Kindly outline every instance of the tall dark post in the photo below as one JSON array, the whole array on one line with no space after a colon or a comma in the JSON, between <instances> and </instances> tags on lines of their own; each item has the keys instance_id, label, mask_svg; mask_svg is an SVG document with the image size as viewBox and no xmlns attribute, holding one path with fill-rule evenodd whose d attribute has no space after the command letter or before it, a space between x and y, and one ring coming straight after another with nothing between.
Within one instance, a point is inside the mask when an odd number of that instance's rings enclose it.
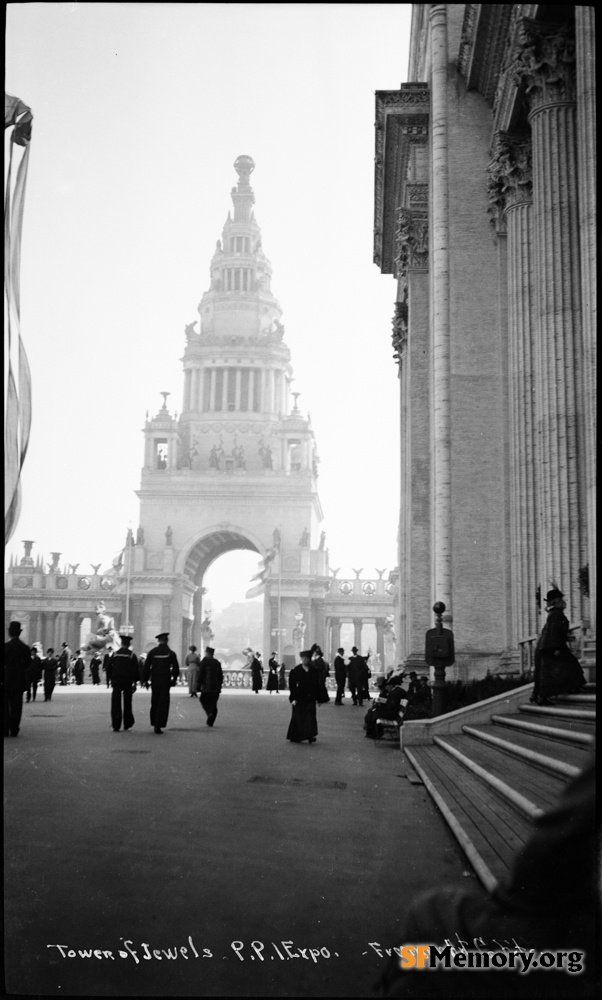
<instances>
[{"instance_id":1,"label":"tall dark post","mask_svg":"<svg viewBox=\"0 0 602 1000\"><path fill-rule=\"evenodd\" d=\"M445 603L436 602L433 607L436 623L435 628L427 630L425 638L425 660L428 666L434 666L435 676L433 694L433 708L432 713L433 717L443 714L445 679L445 668L452 665L455 661L454 641L453 632L443 628L442 617L446 609Z\"/></svg>"}]
</instances>

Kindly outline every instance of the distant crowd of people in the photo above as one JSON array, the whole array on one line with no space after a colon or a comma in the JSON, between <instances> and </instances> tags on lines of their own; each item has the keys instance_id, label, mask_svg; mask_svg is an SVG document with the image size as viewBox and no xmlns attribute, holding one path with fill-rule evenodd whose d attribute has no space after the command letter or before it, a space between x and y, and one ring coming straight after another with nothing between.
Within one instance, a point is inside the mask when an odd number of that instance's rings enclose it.
<instances>
[{"instance_id":1,"label":"distant crowd of people","mask_svg":"<svg viewBox=\"0 0 602 1000\"><path fill-rule=\"evenodd\" d=\"M112 688L111 720L114 731L133 728L132 695L138 685L151 690L150 724L159 735L168 722L170 688L178 682L180 669L176 653L168 647L169 632L158 633L156 647L137 657L130 648L132 636L120 634L121 647L95 651L88 665L93 686L99 686L103 669L107 688ZM376 679L377 695L371 699L369 659L354 645L347 661L344 648L340 646L334 659L335 706L342 707L348 690L354 707L371 702L363 720L366 738L377 739L383 735L383 722L391 720L399 723L432 715L432 695L428 677L399 667ZM22 630L19 622L10 622L9 641L5 646L5 735L18 735L24 692L28 702L36 700L39 683L43 684L44 701L51 701L55 685L83 685L86 668L84 650L78 649L74 656L65 641L57 656L51 646L42 657L39 642L31 648L19 639ZM585 682L581 667L567 646L569 624L563 613L566 606L561 591L554 587L546 596L548 617L537 645L533 700L539 705L551 705L549 698L565 691L581 691ZM288 685L292 714L287 736L288 741L314 743L317 737L316 706L329 702L328 683L330 668L318 643L299 653L300 662L289 671ZM225 674L212 646L206 648L203 658L191 644L185 662L190 697L199 697L210 727L215 723ZM285 689L286 671L272 651L267 669L266 690L271 694ZM251 673L253 693L263 690L264 672L261 653L247 648L247 665Z\"/></svg>"}]
</instances>

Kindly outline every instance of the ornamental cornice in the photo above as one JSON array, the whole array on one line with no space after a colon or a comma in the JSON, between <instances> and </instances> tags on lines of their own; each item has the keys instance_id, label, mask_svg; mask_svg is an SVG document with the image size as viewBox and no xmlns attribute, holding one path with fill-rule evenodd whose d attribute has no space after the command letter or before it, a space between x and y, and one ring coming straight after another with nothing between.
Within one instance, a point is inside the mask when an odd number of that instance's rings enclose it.
<instances>
[{"instance_id":1,"label":"ornamental cornice","mask_svg":"<svg viewBox=\"0 0 602 1000\"><path fill-rule=\"evenodd\" d=\"M493 104L501 68L504 62L508 31L513 14L513 4L468 4L466 6L458 58L458 69L465 79L468 89L477 89L491 106Z\"/></svg>"},{"instance_id":2,"label":"ornamental cornice","mask_svg":"<svg viewBox=\"0 0 602 1000\"><path fill-rule=\"evenodd\" d=\"M522 18L517 32L518 52L513 71L517 84L524 84L530 107L530 117L549 105L561 103L574 103L576 99L576 82L575 65L576 57L574 32L573 27L565 23L559 24L540 23L528 18Z\"/></svg>"},{"instance_id":3,"label":"ornamental cornice","mask_svg":"<svg viewBox=\"0 0 602 1000\"><path fill-rule=\"evenodd\" d=\"M504 223L503 216L506 211L520 204L530 203L532 199L532 147L530 134L504 133L496 133L492 148L492 158L487 168L488 176L489 210L491 219L498 231L503 231Z\"/></svg>"},{"instance_id":4,"label":"ornamental cornice","mask_svg":"<svg viewBox=\"0 0 602 1000\"><path fill-rule=\"evenodd\" d=\"M404 202L403 191L407 181L408 166L412 144L426 144L428 137L430 102L430 91L425 83L407 83L397 91L376 91L375 137L374 260L383 273L394 274L395 211Z\"/></svg>"}]
</instances>

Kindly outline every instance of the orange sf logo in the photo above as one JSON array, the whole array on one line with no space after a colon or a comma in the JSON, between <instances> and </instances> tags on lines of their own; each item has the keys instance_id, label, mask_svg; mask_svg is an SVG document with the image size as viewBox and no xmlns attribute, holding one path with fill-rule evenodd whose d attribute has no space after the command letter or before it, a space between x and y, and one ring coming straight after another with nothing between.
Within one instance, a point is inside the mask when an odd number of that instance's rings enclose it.
<instances>
[{"instance_id":1,"label":"orange sf logo","mask_svg":"<svg viewBox=\"0 0 602 1000\"><path fill-rule=\"evenodd\" d=\"M404 945L399 948L400 962L402 969L424 969L426 964L427 958L429 957L430 949L428 945Z\"/></svg>"}]
</instances>

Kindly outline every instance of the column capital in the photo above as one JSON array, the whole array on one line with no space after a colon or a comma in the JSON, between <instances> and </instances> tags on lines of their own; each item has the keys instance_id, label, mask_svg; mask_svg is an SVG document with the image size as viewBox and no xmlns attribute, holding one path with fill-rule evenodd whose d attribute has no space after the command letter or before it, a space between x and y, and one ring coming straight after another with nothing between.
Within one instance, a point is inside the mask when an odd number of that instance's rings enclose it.
<instances>
[{"instance_id":1,"label":"column capital","mask_svg":"<svg viewBox=\"0 0 602 1000\"><path fill-rule=\"evenodd\" d=\"M530 136L519 133L500 132L495 134L491 152L492 158L487 167L488 176L489 212L498 232L503 230L503 216L505 212L518 205L532 203L532 149Z\"/></svg>"},{"instance_id":2,"label":"column capital","mask_svg":"<svg viewBox=\"0 0 602 1000\"><path fill-rule=\"evenodd\" d=\"M565 24L537 22L529 18L520 18L517 28L515 47L516 58L513 68L513 75L517 84L524 84L530 107L530 117L549 106L561 103L575 103L576 98L575 51L575 41L573 29Z\"/></svg>"}]
</instances>

